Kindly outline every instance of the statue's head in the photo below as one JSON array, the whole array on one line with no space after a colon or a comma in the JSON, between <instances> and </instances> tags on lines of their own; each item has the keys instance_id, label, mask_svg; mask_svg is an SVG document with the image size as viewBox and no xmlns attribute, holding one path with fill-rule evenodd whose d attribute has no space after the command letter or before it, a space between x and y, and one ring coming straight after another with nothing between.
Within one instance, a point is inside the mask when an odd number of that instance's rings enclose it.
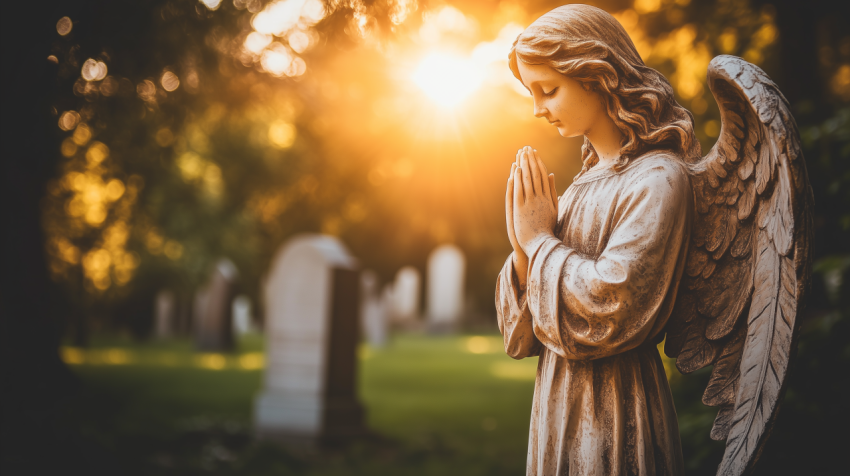
<instances>
[{"instance_id":1,"label":"statue's head","mask_svg":"<svg viewBox=\"0 0 850 476\"><path fill-rule=\"evenodd\" d=\"M687 160L699 157L701 150L693 130L693 119L690 113L676 102L672 88L664 76L644 64L631 39L616 19L603 10L588 5L575 4L558 7L543 15L518 36L509 54L510 67L516 77L531 91L535 104L535 115L546 118L555 124L563 136L575 136L583 134L601 114L608 114L623 135L618 166L625 166L629 160L651 150L671 150ZM585 139L583 150L584 171L599 161L589 141ZM550 114L553 109L559 109L558 118ZM553 92L556 81L559 89ZM531 88L532 78L537 83Z\"/></svg>"}]
</instances>

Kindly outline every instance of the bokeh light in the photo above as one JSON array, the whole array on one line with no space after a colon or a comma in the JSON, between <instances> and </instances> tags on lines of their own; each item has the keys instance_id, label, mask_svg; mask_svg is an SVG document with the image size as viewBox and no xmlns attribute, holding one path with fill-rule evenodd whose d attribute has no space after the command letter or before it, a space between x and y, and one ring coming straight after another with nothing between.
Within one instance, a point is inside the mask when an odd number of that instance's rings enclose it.
<instances>
[{"instance_id":1,"label":"bokeh light","mask_svg":"<svg viewBox=\"0 0 850 476\"><path fill-rule=\"evenodd\" d=\"M321 0L279 0L271 2L260 12L255 15L252 20L252 25L257 32L281 37L297 26L309 27L319 22L325 15L325 8Z\"/></svg>"},{"instance_id":2,"label":"bokeh light","mask_svg":"<svg viewBox=\"0 0 850 476\"><path fill-rule=\"evenodd\" d=\"M246 38L244 45L247 50L256 55L260 54L272 41L272 36L254 31L250 33Z\"/></svg>"},{"instance_id":3,"label":"bokeh light","mask_svg":"<svg viewBox=\"0 0 850 476\"><path fill-rule=\"evenodd\" d=\"M56 26L57 33L62 36L68 35L72 31L73 25L73 21L68 17L66 16L59 19Z\"/></svg>"},{"instance_id":4,"label":"bokeh light","mask_svg":"<svg viewBox=\"0 0 850 476\"><path fill-rule=\"evenodd\" d=\"M263 51L262 56L261 63L264 69L271 74L278 77L283 76L288 72L293 61L293 58L288 49L279 43L275 43L272 47Z\"/></svg>"},{"instance_id":5,"label":"bokeh light","mask_svg":"<svg viewBox=\"0 0 850 476\"><path fill-rule=\"evenodd\" d=\"M326 16L325 4L318 0L279 0L268 4L252 18L251 24L254 30L245 36L240 60L247 66L255 62L265 71L277 77L298 77L304 74L307 68L305 60L297 55L303 53L317 41L317 35L312 27ZM281 38L275 42L275 37Z\"/></svg>"},{"instance_id":6,"label":"bokeh light","mask_svg":"<svg viewBox=\"0 0 850 476\"><path fill-rule=\"evenodd\" d=\"M166 91L171 92L175 90L179 87L180 83L178 76L174 73L170 71L165 71L162 76L160 82L162 86Z\"/></svg>"},{"instance_id":7,"label":"bokeh light","mask_svg":"<svg viewBox=\"0 0 850 476\"><path fill-rule=\"evenodd\" d=\"M470 353L477 354L481 354L494 353L500 351L502 345L499 339L487 336L470 336L466 341L465 350Z\"/></svg>"},{"instance_id":8,"label":"bokeh light","mask_svg":"<svg viewBox=\"0 0 850 476\"><path fill-rule=\"evenodd\" d=\"M119 87L119 83L117 79L111 76L107 76L102 82L99 89L100 93L105 96L108 97L115 95L118 91Z\"/></svg>"},{"instance_id":9,"label":"bokeh light","mask_svg":"<svg viewBox=\"0 0 850 476\"><path fill-rule=\"evenodd\" d=\"M80 121L80 115L75 111L66 111L61 115L58 123L60 128L65 131L69 131L74 129Z\"/></svg>"},{"instance_id":10,"label":"bokeh light","mask_svg":"<svg viewBox=\"0 0 850 476\"><path fill-rule=\"evenodd\" d=\"M289 34L287 38L290 46L296 53L302 53L307 50L310 45L311 41L310 36L303 31L298 30Z\"/></svg>"},{"instance_id":11,"label":"bokeh light","mask_svg":"<svg viewBox=\"0 0 850 476\"><path fill-rule=\"evenodd\" d=\"M208 9L213 10L213 11L218 9L222 1L223 0L200 0L200 2L204 4Z\"/></svg>"},{"instance_id":12,"label":"bokeh light","mask_svg":"<svg viewBox=\"0 0 850 476\"><path fill-rule=\"evenodd\" d=\"M295 140L297 131L294 125L283 121L276 121L270 125L268 136L271 144L280 149L285 149L291 147Z\"/></svg>"},{"instance_id":13,"label":"bokeh light","mask_svg":"<svg viewBox=\"0 0 850 476\"><path fill-rule=\"evenodd\" d=\"M107 65L103 62L92 59L88 59L83 64L81 72L82 77L87 81L99 81L105 78L107 74Z\"/></svg>"},{"instance_id":14,"label":"bokeh light","mask_svg":"<svg viewBox=\"0 0 850 476\"><path fill-rule=\"evenodd\" d=\"M89 126L84 123L80 123L76 128L73 133L72 138L73 142L78 146L83 146L88 143L92 136L91 130Z\"/></svg>"},{"instance_id":15,"label":"bokeh light","mask_svg":"<svg viewBox=\"0 0 850 476\"><path fill-rule=\"evenodd\" d=\"M207 353L205 354L201 354L197 356L197 360L199 367L207 369L216 371L225 369L227 365L227 360L225 356L221 354L215 353Z\"/></svg>"},{"instance_id":16,"label":"bokeh light","mask_svg":"<svg viewBox=\"0 0 850 476\"><path fill-rule=\"evenodd\" d=\"M137 84L136 89L137 93L139 97L146 101L155 101L156 95L156 86L151 80L145 80Z\"/></svg>"}]
</instances>

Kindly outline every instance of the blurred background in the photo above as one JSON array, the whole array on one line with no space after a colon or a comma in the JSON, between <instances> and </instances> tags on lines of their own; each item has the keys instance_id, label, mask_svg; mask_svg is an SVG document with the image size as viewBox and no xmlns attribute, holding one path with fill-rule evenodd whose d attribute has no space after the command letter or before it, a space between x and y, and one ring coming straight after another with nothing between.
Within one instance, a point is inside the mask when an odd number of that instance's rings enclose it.
<instances>
[{"instance_id":1,"label":"blurred background","mask_svg":"<svg viewBox=\"0 0 850 476\"><path fill-rule=\"evenodd\" d=\"M494 279L511 249L504 231L503 190L516 149L529 144L540 150L562 193L580 169L580 140L564 138L532 114L532 99L508 71L507 54L515 37L538 16L565 2L365 0L150 0L131 2L46 0L3 5L4 100L2 110L4 243L2 456L6 474L270 474L523 474L536 359L516 362L503 355L493 308ZM786 95L799 126L816 203L814 280L787 395L758 474L836 474L847 439L850 349L850 17L841 2L777 0L610 0L591 3L612 13L630 34L645 62L668 76L680 103L693 112L704 152L712 146L720 130L718 110L704 79L709 61L718 54L734 54L763 67ZM261 291L275 254L289 238L306 231L338 237L385 292L403 280L420 295L407 322L392 323L386 343L363 342L358 349L358 389L373 435L346 447L298 453L252 437L252 403L263 382L265 311ZM708 437L715 413L699 401L711 369L683 377L665 361L676 402L688 474L714 474L724 446ZM424 331L429 254L446 244L463 256L463 311L450 334L432 335ZM209 346L198 342L196 318L205 293L216 286L216 272L229 276L225 314L234 322L225 342ZM163 313L174 317L157 327Z\"/></svg>"}]
</instances>

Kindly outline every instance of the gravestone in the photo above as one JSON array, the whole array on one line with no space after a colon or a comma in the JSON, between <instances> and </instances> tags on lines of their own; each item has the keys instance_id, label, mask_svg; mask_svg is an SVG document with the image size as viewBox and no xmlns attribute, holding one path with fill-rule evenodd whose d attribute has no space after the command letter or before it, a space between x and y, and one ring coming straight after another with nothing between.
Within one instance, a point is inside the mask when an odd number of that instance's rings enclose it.
<instances>
[{"instance_id":1,"label":"gravestone","mask_svg":"<svg viewBox=\"0 0 850 476\"><path fill-rule=\"evenodd\" d=\"M233 323L233 332L235 336L241 336L255 331L252 315L252 310L251 299L245 295L238 295L233 301L232 307Z\"/></svg>"},{"instance_id":2,"label":"gravestone","mask_svg":"<svg viewBox=\"0 0 850 476\"><path fill-rule=\"evenodd\" d=\"M464 301L465 259L463 253L456 245L442 245L434 250L429 257L428 262L427 291L427 316L429 329L434 332L449 332L457 329L464 311Z\"/></svg>"},{"instance_id":3,"label":"gravestone","mask_svg":"<svg viewBox=\"0 0 850 476\"><path fill-rule=\"evenodd\" d=\"M370 346L378 348L382 347L386 344L388 329L388 324L386 304L379 293L378 282L378 276L374 271L368 270L361 273L361 308L362 330Z\"/></svg>"},{"instance_id":4,"label":"gravestone","mask_svg":"<svg viewBox=\"0 0 850 476\"><path fill-rule=\"evenodd\" d=\"M264 386L255 403L255 428L260 436L274 438L295 446L308 446L345 439L363 434L363 410L356 396L356 350L358 341L360 284L356 261L337 238L321 235L302 235L291 240L280 249L273 260L264 290L265 311L266 363Z\"/></svg>"},{"instance_id":5,"label":"gravestone","mask_svg":"<svg viewBox=\"0 0 850 476\"><path fill-rule=\"evenodd\" d=\"M177 304L174 292L165 289L160 291L156 294L154 306L154 323L155 335L157 339L166 339L172 337L176 330Z\"/></svg>"},{"instance_id":6,"label":"gravestone","mask_svg":"<svg viewBox=\"0 0 850 476\"><path fill-rule=\"evenodd\" d=\"M234 342L232 328L232 305L238 273L233 263L226 259L221 259L216 265L207 284L196 293L193 309L193 330L197 349L204 351L226 351L232 349Z\"/></svg>"},{"instance_id":7,"label":"gravestone","mask_svg":"<svg viewBox=\"0 0 850 476\"><path fill-rule=\"evenodd\" d=\"M393 321L399 323L409 323L418 321L420 303L421 276L419 272L415 267L407 266L400 269L396 275L392 290L393 301L392 314Z\"/></svg>"}]
</instances>

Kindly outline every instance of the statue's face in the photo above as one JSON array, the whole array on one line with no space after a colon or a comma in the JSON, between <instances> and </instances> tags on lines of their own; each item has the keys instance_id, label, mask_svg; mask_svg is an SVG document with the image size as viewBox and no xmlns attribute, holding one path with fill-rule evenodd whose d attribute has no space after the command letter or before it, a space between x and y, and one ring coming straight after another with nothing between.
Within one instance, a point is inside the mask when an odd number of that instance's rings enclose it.
<instances>
[{"instance_id":1,"label":"statue's face","mask_svg":"<svg viewBox=\"0 0 850 476\"><path fill-rule=\"evenodd\" d=\"M544 118L557 128L562 137L574 137L587 134L594 126L607 119L607 113L600 97L597 93L585 90L579 82L561 74L547 65L530 65L517 60L518 69L524 85L531 92L534 102L534 116Z\"/></svg>"}]
</instances>

